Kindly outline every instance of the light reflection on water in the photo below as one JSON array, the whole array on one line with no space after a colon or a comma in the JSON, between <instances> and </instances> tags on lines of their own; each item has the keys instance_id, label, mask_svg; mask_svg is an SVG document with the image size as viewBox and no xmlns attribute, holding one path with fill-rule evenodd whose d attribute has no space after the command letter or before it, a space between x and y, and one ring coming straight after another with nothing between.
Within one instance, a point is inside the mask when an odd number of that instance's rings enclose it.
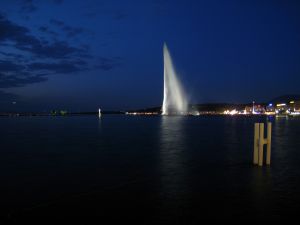
<instances>
[{"instance_id":1,"label":"light reflection on water","mask_svg":"<svg viewBox=\"0 0 300 225\"><path fill-rule=\"evenodd\" d=\"M162 116L160 123L160 141L159 148L160 162L162 189L162 193L166 196L175 199L179 197L178 194L183 187L185 182L184 181L186 171L186 167L184 164L185 160L186 148L186 143L184 129L184 122L185 118L178 116Z\"/></svg>"}]
</instances>

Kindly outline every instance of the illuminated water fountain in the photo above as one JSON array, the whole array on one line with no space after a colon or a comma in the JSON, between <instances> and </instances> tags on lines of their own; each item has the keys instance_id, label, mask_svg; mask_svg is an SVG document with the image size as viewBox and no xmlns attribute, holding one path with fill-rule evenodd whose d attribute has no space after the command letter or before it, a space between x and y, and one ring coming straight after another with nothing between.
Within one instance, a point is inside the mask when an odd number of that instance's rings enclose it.
<instances>
[{"instance_id":1,"label":"illuminated water fountain","mask_svg":"<svg viewBox=\"0 0 300 225\"><path fill-rule=\"evenodd\" d=\"M178 78L177 74L173 65L171 57L168 49L166 44L164 43L163 51L164 59L164 96L162 110L162 115L168 115L172 114L177 115L182 115L187 114L188 106L188 102L184 91Z\"/></svg>"}]
</instances>

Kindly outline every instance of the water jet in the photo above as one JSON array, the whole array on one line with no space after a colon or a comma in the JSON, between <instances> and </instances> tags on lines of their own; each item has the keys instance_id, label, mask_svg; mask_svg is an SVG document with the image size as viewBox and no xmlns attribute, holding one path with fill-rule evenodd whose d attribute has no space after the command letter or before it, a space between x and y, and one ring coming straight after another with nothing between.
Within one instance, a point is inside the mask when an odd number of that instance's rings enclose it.
<instances>
[{"instance_id":1,"label":"water jet","mask_svg":"<svg viewBox=\"0 0 300 225\"><path fill-rule=\"evenodd\" d=\"M180 82L177 74L175 69L173 65L172 59L166 43L165 42L163 47L164 65L164 94L162 110L162 115L185 115L187 114L188 106L188 102L183 88Z\"/></svg>"}]
</instances>

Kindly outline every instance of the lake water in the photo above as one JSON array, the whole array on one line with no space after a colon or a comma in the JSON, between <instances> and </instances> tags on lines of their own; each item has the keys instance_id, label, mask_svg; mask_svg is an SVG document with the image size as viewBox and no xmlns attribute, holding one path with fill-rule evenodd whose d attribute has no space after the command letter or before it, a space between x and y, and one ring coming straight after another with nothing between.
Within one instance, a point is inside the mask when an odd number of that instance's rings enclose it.
<instances>
[{"instance_id":1,"label":"lake water","mask_svg":"<svg viewBox=\"0 0 300 225\"><path fill-rule=\"evenodd\" d=\"M267 117L231 117L217 116L179 117L108 115L103 115L101 119L95 116L51 117L0 117L1 134L0 139L0 222L22 222L33 219L43 221L47 218L57 218L64 217L74 221L80 216L90 217L98 216L99 224L118 224L127 222L143 224L191 224L232 222L253 223L258 222L283 221L287 218L298 218L300 203L300 118L272 118L272 166L259 168L252 165L253 145L253 130L255 122L265 122Z\"/></svg>"}]
</instances>

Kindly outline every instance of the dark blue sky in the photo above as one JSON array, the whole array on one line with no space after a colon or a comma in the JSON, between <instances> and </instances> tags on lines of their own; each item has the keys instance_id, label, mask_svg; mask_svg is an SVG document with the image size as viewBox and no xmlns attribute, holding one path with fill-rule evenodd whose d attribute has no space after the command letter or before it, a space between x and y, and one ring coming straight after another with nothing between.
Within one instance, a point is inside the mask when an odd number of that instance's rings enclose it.
<instances>
[{"instance_id":1,"label":"dark blue sky","mask_svg":"<svg viewBox=\"0 0 300 225\"><path fill-rule=\"evenodd\" d=\"M0 110L30 110L47 111L55 108L73 110L94 110L100 107L104 109L127 109L156 106L161 104L163 96L163 58L162 53L163 41L167 43L187 93L193 103L218 102L236 102L267 101L279 95L300 93L300 3L296 1L239 1L224 0L220 1L195 1L155 0L143 1L109 0L104 1L98 0L1 0L0 5Z\"/></svg>"}]
</instances>

